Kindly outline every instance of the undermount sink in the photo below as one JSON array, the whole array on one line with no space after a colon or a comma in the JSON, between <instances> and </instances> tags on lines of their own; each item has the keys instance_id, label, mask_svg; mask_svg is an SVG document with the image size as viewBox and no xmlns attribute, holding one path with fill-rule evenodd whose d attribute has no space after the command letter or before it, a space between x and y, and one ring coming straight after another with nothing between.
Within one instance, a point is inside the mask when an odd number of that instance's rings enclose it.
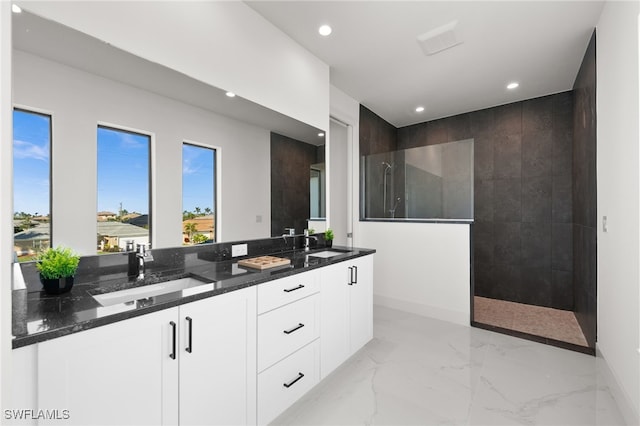
<instances>
[{"instance_id":1,"label":"undermount sink","mask_svg":"<svg viewBox=\"0 0 640 426\"><path fill-rule=\"evenodd\" d=\"M310 257L328 258L344 254L344 252L329 250L309 254Z\"/></svg>"},{"instance_id":2,"label":"undermount sink","mask_svg":"<svg viewBox=\"0 0 640 426\"><path fill-rule=\"evenodd\" d=\"M204 281L191 277L187 277L154 284L147 285L96 295L92 295L94 299L103 306L111 306L117 304L124 303L180 291L182 297L209 291L214 289L214 283Z\"/></svg>"}]
</instances>

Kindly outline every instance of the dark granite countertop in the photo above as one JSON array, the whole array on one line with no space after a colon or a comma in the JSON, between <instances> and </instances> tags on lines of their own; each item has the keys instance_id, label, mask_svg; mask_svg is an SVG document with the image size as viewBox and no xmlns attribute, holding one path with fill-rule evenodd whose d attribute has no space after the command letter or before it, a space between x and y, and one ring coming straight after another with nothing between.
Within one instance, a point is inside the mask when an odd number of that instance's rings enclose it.
<instances>
[{"instance_id":1,"label":"dark granite countertop","mask_svg":"<svg viewBox=\"0 0 640 426\"><path fill-rule=\"evenodd\" d=\"M35 291L33 286L20 290L14 290L12 295L13 321L12 330L14 338L12 344L14 349L66 335L206 298L337 263L374 253L376 250L344 247L335 247L331 249L320 248L307 253L301 250L278 253L273 255L291 259L291 265L262 271L239 267L237 261L253 255L236 258L232 260L221 260L215 257L198 256L199 261L192 265L164 269L151 272L141 281L127 277L126 273L94 274L89 281L77 283L69 293L58 295L48 295L39 290ZM101 306L92 295L171 280L189 276L214 282L213 289L197 294L184 295L181 291L139 300L132 303L120 303L105 307ZM324 250L340 251L344 253L327 259L307 255Z\"/></svg>"}]
</instances>

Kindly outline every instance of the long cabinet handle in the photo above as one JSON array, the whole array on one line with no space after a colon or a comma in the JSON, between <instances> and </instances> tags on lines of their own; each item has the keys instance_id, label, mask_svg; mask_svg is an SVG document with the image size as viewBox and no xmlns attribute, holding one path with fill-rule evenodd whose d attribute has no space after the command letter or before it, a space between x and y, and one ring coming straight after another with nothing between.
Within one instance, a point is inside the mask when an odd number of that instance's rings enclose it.
<instances>
[{"instance_id":1,"label":"long cabinet handle","mask_svg":"<svg viewBox=\"0 0 640 426\"><path fill-rule=\"evenodd\" d=\"M176 324L174 321L170 321L170 323L169 323L172 328L172 351L170 354L170 358L175 360L176 358Z\"/></svg>"},{"instance_id":2,"label":"long cabinet handle","mask_svg":"<svg viewBox=\"0 0 640 426\"><path fill-rule=\"evenodd\" d=\"M353 275L353 267L348 267L348 268L350 272L348 273L350 273L348 285L352 285L354 284Z\"/></svg>"},{"instance_id":3,"label":"long cabinet handle","mask_svg":"<svg viewBox=\"0 0 640 426\"><path fill-rule=\"evenodd\" d=\"M304 325L303 323L299 323L297 326L289 330L284 330L283 332L288 335L298 330L305 326Z\"/></svg>"},{"instance_id":4,"label":"long cabinet handle","mask_svg":"<svg viewBox=\"0 0 640 426\"><path fill-rule=\"evenodd\" d=\"M185 318L188 323L188 345L186 348L186 352L191 353L193 348L192 345L192 339L193 321L191 317L188 316Z\"/></svg>"},{"instance_id":5,"label":"long cabinet handle","mask_svg":"<svg viewBox=\"0 0 640 426\"><path fill-rule=\"evenodd\" d=\"M289 292L295 291L301 289L305 287L305 286L301 284L296 287L288 289L284 289L283 291L288 293Z\"/></svg>"},{"instance_id":6,"label":"long cabinet handle","mask_svg":"<svg viewBox=\"0 0 640 426\"><path fill-rule=\"evenodd\" d=\"M288 383L284 383L283 386L286 388L288 388L295 384L297 382L304 377L304 374L301 372L299 372L298 375L299 376L292 381Z\"/></svg>"},{"instance_id":7,"label":"long cabinet handle","mask_svg":"<svg viewBox=\"0 0 640 426\"><path fill-rule=\"evenodd\" d=\"M354 284L357 284L358 282L358 267L356 266L353 267L355 271L355 277Z\"/></svg>"}]
</instances>

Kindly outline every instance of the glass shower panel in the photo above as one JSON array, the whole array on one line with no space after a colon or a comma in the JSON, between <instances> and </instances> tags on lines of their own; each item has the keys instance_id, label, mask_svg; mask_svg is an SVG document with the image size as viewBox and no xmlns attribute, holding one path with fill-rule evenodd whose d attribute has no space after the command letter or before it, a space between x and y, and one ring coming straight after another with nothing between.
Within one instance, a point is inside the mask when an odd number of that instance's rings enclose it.
<instances>
[{"instance_id":1,"label":"glass shower panel","mask_svg":"<svg viewBox=\"0 0 640 426\"><path fill-rule=\"evenodd\" d=\"M473 139L370 155L362 158L362 218L367 219L473 219Z\"/></svg>"},{"instance_id":2,"label":"glass shower panel","mask_svg":"<svg viewBox=\"0 0 640 426\"><path fill-rule=\"evenodd\" d=\"M362 203L365 218L385 218L402 217L405 208L400 204L404 204L404 151L395 151L366 156L362 158L361 170L365 170L361 177L361 182L364 189Z\"/></svg>"}]
</instances>

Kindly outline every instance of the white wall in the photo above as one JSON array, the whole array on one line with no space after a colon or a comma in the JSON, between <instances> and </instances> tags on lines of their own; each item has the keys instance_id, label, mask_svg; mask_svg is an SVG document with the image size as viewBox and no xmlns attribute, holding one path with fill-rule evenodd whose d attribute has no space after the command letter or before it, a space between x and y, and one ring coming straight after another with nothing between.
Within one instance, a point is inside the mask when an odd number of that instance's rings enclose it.
<instances>
[{"instance_id":1,"label":"white wall","mask_svg":"<svg viewBox=\"0 0 640 426\"><path fill-rule=\"evenodd\" d=\"M640 11L640 2L606 2L597 27L597 140L598 212L599 220L607 215L609 227L605 234L600 228L598 235L598 341L597 346L622 390L618 395L618 401L630 424L640 424L640 355L638 351L640 344L640 201L639 98L640 94L639 71L638 18Z\"/></svg>"},{"instance_id":2,"label":"white wall","mask_svg":"<svg viewBox=\"0 0 640 426\"><path fill-rule=\"evenodd\" d=\"M198 80L235 93L247 99L321 129L328 130L329 102L329 67L266 20L243 2L235 1L192 2L172 1L93 1L89 2L39 1L18 1L25 9L86 33L136 55L179 71Z\"/></svg>"},{"instance_id":3,"label":"white wall","mask_svg":"<svg viewBox=\"0 0 640 426\"><path fill-rule=\"evenodd\" d=\"M464 325L470 325L470 226L465 224L361 222L359 245L377 250L374 266L374 303Z\"/></svg>"},{"instance_id":4,"label":"white wall","mask_svg":"<svg viewBox=\"0 0 640 426\"><path fill-rule=\"evenodd\" d=\"M0 5L0 147L0 231L0 243L0 289L0 413L11 406L12 387L11 372L11 326L12 322L11 293L12 272L11 264L13 257L12 252L13 248L12 239L6 236L12 235L12 160L12 144L6 142L12 140L11 71L11 42L11 3L2 1Z\"/></svg>"},{"instance_id":5,"label":"white wall","mask_svg":"<svg viewBox=\"0 0 640 426\"><path fill-rule=\"evenodd\" d=\"M225 241L268 237L270 233L270 130L256 127L145 91L94 75L17 50L14 56L14 102L18 105L49 112L53 117L53 243L68 245L83 254L96 254L97 159L96 128L100 122L152 134L152 179L155 183L153 193L152 231L153 247L180 246L182 238L182 141L188 141L218 147L221 161L221 208L218 213L220 239ZM256 215L262 215L262 223L256 223ZM251 188L251 196L247 195L247 188Z\"/></svg>"}]
</instances>

